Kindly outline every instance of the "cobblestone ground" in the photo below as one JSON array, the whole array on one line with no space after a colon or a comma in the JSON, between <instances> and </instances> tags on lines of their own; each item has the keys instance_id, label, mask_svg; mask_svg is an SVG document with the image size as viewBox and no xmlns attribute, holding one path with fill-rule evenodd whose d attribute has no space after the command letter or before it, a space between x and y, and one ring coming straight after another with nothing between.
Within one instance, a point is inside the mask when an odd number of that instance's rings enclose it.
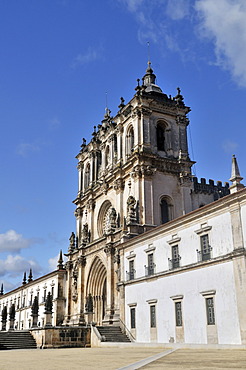
<instances>
[{"instance_id":1,"label":"cobblestone ground","mask_svg":"<svg viewBox=\"0 0 246 370\"><path fill-rule=\"evenodd\" d=\"M170 370L179 369L199 370L246 369L246 350L234 349L213 350L199 349L179 349L160 358L155 359L166 352L164 348L137 348L116 348L60 349L30 350L0 351L0 370L37 370L41 369L50 370L97 369L113 370L123 368L131 370L140 369L146 370L153 369L165 369ZM139 361L147 358L153 362L145 365Z\"/></svg>"}]
</instances>

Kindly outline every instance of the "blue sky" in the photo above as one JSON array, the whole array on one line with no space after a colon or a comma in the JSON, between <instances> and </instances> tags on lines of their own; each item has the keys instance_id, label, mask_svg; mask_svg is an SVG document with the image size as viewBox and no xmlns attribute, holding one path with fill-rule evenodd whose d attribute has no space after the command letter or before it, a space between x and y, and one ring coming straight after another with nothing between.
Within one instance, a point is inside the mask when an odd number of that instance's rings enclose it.
<instances>
[{"instance_id":1,"label":"blue sky","mask_svg":"<svg viewBox=\"0 0 246 370\"><path fill-rule=\"evenodd\" d=\"M108 106L115 116L122 95L127 102L135 94L136 79L144 76L148 58L147 42L150 41L150 56L158 84L166 94L176 95L177 86L181 88L186 104L191 107L189 132L191 158L197 162L193 172L198 176L227 182L230 177L231 155L236 154L242 176L246 177L245 153L246 47L246 0L41 0L0 0L0 122L1 126L0 145L0 169L1 173L0 190L0 283L4 283L5 291L21 283L23 272L31 267L35 278L54 269L59 250L67 251L69 235L75 230L74 206L72 202L77 193L77 163L75 157L79 151L83 136L90 141L92 130L103 118L107 91Z\"/></svg>"}]
</instances>

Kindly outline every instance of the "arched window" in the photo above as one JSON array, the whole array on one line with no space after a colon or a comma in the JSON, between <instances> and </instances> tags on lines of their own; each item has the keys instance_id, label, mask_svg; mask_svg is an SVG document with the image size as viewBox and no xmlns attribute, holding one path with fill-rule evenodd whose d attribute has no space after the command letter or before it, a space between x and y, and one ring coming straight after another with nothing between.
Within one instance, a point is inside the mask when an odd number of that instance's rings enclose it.
<instances>
[{"instance_id":1,"label":"arched window","mask_svg":"<svg viewBox=\"0 0 246 370\"><path fill-rule=\"evenodd\" d=\"M165 197L163 197L160 202L160 210L161 220L161 224L163 224L171 220L172 218L171 205L170 200Z\"/></svg>"},{"instance_id":2,"label":"arched window","mask_svg":"<svg viewBox=\"0 0 246 370\"><path fill-rule=\"evenodd\" d=\"M126 154L129 155L131 154L134 148L134 131L132 126L131 126L128 131L126 138Z\"/></svg>"},{"instance_id":3,"label":"arched window","mask_svg":"<svg viewBox=\"0 0 246 370\"><path fill-rule=\"evenodd\" d=\"M85 170L84 183L85 189L89 187L90 181L90 164L88 163Z\"/></svg>"},{"instance_id":4,"label":"arched window","mask_svg":"<svg viewBox=\"0 0 246 370\"><path fill-rule=\"evenodd\" d=\"M114 134L114 152L116 156L117 154L118 149L117 146L117 136L118 135Z\"/></svg>"},{"instance_id":5,"label":"arched window","mask_svg":"<svg viewBox=\"0 0 246 370\"><path fill-rule=\"evenodd\" d=\"M159 123L158 123L156 131L157 139L157 150L161 151L165 151L165 129L163 125Z\"/></svg>"}]
</instances>

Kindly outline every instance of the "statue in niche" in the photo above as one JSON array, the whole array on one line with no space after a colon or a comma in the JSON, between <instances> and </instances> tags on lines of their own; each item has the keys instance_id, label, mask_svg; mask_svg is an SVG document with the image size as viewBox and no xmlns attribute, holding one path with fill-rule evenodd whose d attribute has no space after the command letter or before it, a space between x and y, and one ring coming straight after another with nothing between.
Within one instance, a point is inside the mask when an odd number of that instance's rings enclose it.
<instances>
[{"instance_id":1,"label":"statue in niche","mask_svg":"<svg viewBox=\"0 0 246 370\"><path fill-rule=\"evenodd\" d=\"M87 223L83 225L82 232L82 243L85 244L89 243L90 241L90 233L88 229L88 225Z\"/></svg>"},{"instance_id":2,"label":"statue in niche","mask_svg":"<svg viewBox=\"0 0 246 370\"><path fill-rule=\"evenodd\" d=\"M110 207L106 215L105 220L105 234L110 234L114 232L117 226L117 213L115 209L116 208Z\"/></svg>"},{"instance_id":3,"label":"statue in niche","mask_svg":"<svg viewBox=\"0 0 246 370\"><path fill-rule=\"evenodd\" d=\"M129 196L127 202L127 216L126 221L127 225L131 224L132 223L136 223L137 221L136 209L137 205L136 199L132 196Z\"/></svg>"}]
</instances>

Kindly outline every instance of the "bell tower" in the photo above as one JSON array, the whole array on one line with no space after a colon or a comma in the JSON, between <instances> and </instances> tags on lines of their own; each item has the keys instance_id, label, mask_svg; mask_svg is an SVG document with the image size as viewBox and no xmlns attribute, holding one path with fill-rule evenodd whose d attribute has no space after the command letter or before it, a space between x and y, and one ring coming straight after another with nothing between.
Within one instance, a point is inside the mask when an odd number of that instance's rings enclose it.
<instances>
[{"instance_id":1,"label":"bell tower","mask_svg":"<svg viewBox=\"0 0 246 370\"><path fill-rule=\"evenodd\" d=\"M189 159L186 128L189 123L187 114L191 109L185 105L179 87L176 97L167 96L156 83L156 77L151 67L152 63L148 62L148 67L142 79L142 85L138 82L135 95L126 105L122 97L117 115L113 117L107 107L103 121L94 130L91 141L87 146L84 139L78 156L79 184L78 195L74 202L76 204L77 234L79 246L97 239L108 233L119 231L130 234L137 234L168 221L192 210L190 198L191 178L191 167L194 162ZM129 231L128 226L135 224Z\"/></svg>"},{"instance_id":2,"label":"bell tower","mask_svg":"<svg viewBox=\"0 0 246 370\"><path fill-rule=\"evenodd\" d=\"M126 240L182 215L192 210L191 194L192 184L191 169L193 162L189 159L186 130L189 123L187 115L190 110L185 104L179 88L176 96L167 96L156 83L156 77L149 61L141 85L139 79L132 99L127 104L122 97L116 116L111 116L111 112L107 107L103 120L94 128L91 141L87 144L84 138L78 156L79 189L75 200L76 232L71 235L67 266L68 292L66 323L86 321L86 301L90 295L94 303L94 321L100 323L104 322L111 323L119 317L120 305L119 293L116 288L117 282L121 280L120 247ZM96 270L100 271L100 278L95 278Z\"/></svg>"}]
</instances>

